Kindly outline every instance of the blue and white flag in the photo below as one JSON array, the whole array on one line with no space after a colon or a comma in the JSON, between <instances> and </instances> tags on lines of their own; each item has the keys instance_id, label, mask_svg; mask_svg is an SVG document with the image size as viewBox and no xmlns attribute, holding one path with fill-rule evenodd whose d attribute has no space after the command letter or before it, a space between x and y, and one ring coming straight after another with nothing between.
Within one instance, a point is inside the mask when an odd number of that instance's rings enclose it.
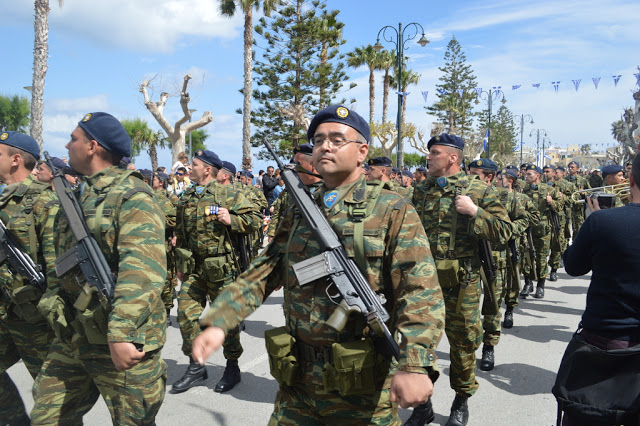
<instances>
[{"instance_id":1,"label":"blue and white flag","mask_svg":"<svg viewBox=\"0 0 640 426\"><path fill-rule=\"evenodd\" d=\"M520 88L522 86L520 85L512 85L512 90L516 90Z\"/></svg>"},{"instance_id":2,"label":"blue and white flag","mask_svg":"<svg viewBox=\"0 0 640 426\"><path fill-rule=\"evenodd\" d=\"M448 93L447 90L441 89L439 89L437 90L438 94L442 95L446 95Z\"/></svg>"},{"instance_id":3,"label":"blue and white flag","mask_svg":"<svg viewBox=\"0 0 640 426\"><path fill-rule=\"evenodd\" d=\"M616 75L618 76L612 76L612 77L614 80L614 86L617 87L617 85L621 77L621 75Z\"/></svg>"},{"instance_id":4,"label":"blue and white flag","mask_svg":"<svg viewBox=\"0 0 640 426\"><path fill-rule=\"evenodd\" d=\"M601 78L602 77L595 77L593 78L592 79L596 90L597 90L599 82Z\"/></svg>"},{"instance_id":5,"label":"blue and white flag","mask_svg":"<svg viewBox=\"0 0 640 426\"><path fill-rule=\"evenodd\" d=\"M533 82L532 87L537 88L541 87L540 86L540 83L534 83Z\"/></svg>"},{"instance_id":6,"label":"blue and white flag","mask_svg":"<svg viewBox=\"0 0 640 426\"><path fill-rule=\"evenodd\" d=\"M427 102L428 92L429 91L423 91L421 92L425 103Z\"/></svg>"},{"instance_id":7,"label":"blue and white flag","mask_svg":"<svg viewBox=\"0 0 640 426\"><path fill-rule=\"evenodd\" d=\"M557 82L551 82L554 88L556 93L558 93L558 89L559 87L560 81L555 81Z\"/></svg>"},{"instance_id":8,"label":"blue and white flag","mask_svg":"<svg viewBox=\"0 0 640 426\"><path fill-rule=\"evenodd\" d=\"M550 158L547 154L544 154L544 158L551 160L551 156Z\"/></svg>"},{"instance_id":9,"label":"blue and white flag","mask_svg":"<svg viewBox=\"0 0 640 426\"><path fill-rule=\"evenodd\" d=\"M637 73L633 75L636 77L637 80L636 83L640 88L640 73Z\"/></svg>"},{"instance_id":10,"label":"blue and white flag","mask_svg":"<svg viewBox=\"0 0 640 426\"><path fill-rule=\"evenodd\" d=\"M461 98L463 98L465 90L463 89L457 89L457 91Z\"/></svg>"},{"instance_id":11,"label":"blue and white flag","mask_svg":"<svg viewBox=\"0 0 640 426\"><path fill-rule=\"evenodd\" d=\"M482 88L475 88L476 94L479 98L482 92Z\"/></svg>"},{"instance_id":12,"label":"blue and white flag","mask_svg":"<svg viewBox=\"0 0 640 426\"><path fill-rule=\"evenodd\" d=\"M572 80L573 84L574 84L575 90L577 93L580 83L581 83L581 79L576 79L578 80Z\"/></svg>"},{"instance_id":13,"label":"blue and white flag","mask_svg":"<svg viewBox=\"0 0 640 426\"><path fill-rule=\"evenodd\" d=\"M484 136L483 143L483 151L486 151L487 149L488 142L489 138L489 128L487 128L487 129Z\"/></svg>"}]
</instances>

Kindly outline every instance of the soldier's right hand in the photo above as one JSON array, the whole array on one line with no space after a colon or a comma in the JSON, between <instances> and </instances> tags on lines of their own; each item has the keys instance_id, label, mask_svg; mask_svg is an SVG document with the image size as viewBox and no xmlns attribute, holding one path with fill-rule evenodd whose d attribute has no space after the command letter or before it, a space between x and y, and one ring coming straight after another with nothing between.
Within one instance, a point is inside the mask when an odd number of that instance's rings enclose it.
<instances>
[{"instance_id":1,"label":"soldier's right hand","mask_svg":"<svg viewBox=\"0 0 640 426\"><path fill-rule=\"evenodd\" d=\"M204 365L209 356L221 347L225 338L225 333L221 328L211 326L206 328L197 336L192 345L192 358L201 365Z\"/></svg>"},{"instance_id":2,"label":"soldier's right hand","mask_svg":"<svg viewBox=\"0 0 640 426\"><path fill-rule=\"evenodd\" d=\"M139 351L135 344L128 342L109 342L110 355L115 366L118 371L125 371L137 365L142 359L145 354L145 351Z\"/></svg>"}]
</instances>

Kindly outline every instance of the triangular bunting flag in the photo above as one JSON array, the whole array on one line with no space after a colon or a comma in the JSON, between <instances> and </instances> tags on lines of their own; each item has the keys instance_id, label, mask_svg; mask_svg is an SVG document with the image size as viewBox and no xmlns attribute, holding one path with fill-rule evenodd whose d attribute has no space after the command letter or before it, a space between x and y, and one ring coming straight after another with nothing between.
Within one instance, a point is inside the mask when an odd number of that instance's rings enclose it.
<instances>
[{"instance_id":1,"label":"triangular bunting flag","mask_svg":"<svg viewBox=\"0 0 640 426\"><path fill-rule=\"evenodd\" d=\"M475 88L476 94L479 98L482 93L482 88Z\"/></svg>"},{"instance_id":2,"label":"triangular bunting flag","mask_svg":"<svg viewBox=\"0 0 640 426\"><path fill-rule=\"evenodd\" d=\"M575 90L577 93L580 83L581 83L581 79L577 79L579 80L572 80L573 84L574 84Z\"/></svg>"},{"instance_id":3,"label":"triangular bunting flag","mask_svg":"<svg viewBox=\"0 0 640 426\"><path fill-rule=\"evenodd\" d=\"M612 76L612 77L614 80L614 86L617 87L617 85L621 77L621 75L616 75L618 76Z\"/></svg>"},{"instance_id":4,"label":"triangular bunting flag","mask_svg":"<svg viewBox=\"0 0 640 426\"><path fill-rule=\"evenodd\" d=\"M437 90L438 94L442 95L446 95L447 93L447 91L443 89L439 89Z\"/></svg>"},{"instance_id":5,"label":"triangular bunting flag","mask_svg":"<svg viewBox=\"0 0 640 426\"><path fill-rule=\"evenodd\" d=\"M601 78L602 77L596 77L592 78L594 85L596 89L597 90L599 82Z\"/></svg>"},{"instance_id":6,"label":"triangular bunting flag","mask_svg":"<svg viewBox=\"0 0 640 426\"><path fill-rule=\"evenodd\" d=\"M540 87L540 83L535 83L531 85L533 86L531 87L538 88Z\"/></svg>"},{"instance_id":7,"label":"triangular bunting flag","mask_svg":"<svg viewBox=\"0 0 640 426\"><path fill-rule=\"evenodd\" d=\"M429 91L423 91L421 92L425 103L427 102L428 92Z\"/></svg>"},{"instance_id":8,"label":"triangular bunting flag","mask_svg":"<svg viewBox=\"0 0 640 426\"><path fill-rule=\"evenodd\" d=\"M556 93L558 93L558 89L559 87L560 81L556 81L558 82L551 82L554 87Z\"/></svg>"},{"instance_id":9,"label":"triangular bunting flag","mask_svg":"<svg viewBox=\"0 0 640 426\"><path fill-rule=\"evenodd\" d=\"M463 98L465 90L463 89L457 89L457 91L461 98Z\"/></svg>"},{"instance_id":10,"label":"triangular bunting flag","mask_svg":"<svg viewBox=\"0 0 640 426\"><path fill-rule=\"evenodd\" d=\"M636 77L637 80L636 83L640 88L640 73L637 73L633 75Z\"/></svg>"},{"instance_id":11,"label":"triangular bunting flag","mask_svg":"<svg viewBox=\"0 0 640 426\"><path fill-rule=\"evenodd\" d=\"M522 86L520 85L512 85L512 90L516 90L520 88Z\"/></svg>"}]
</instances>

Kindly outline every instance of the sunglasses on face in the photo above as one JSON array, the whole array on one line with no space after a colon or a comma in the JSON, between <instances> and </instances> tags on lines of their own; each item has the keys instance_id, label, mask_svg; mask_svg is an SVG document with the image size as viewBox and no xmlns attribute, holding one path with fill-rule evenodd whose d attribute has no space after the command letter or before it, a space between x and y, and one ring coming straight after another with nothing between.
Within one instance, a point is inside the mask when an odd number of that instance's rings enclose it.
<instances>
[{"instance_id":1,"label":"sunglasses on face","mask_svg":"<svg viewBox=\"0 0 640 426\"><path fill-rule=\"evenodd\" d=\"M176 173L177 176L183 176L183 173L181 172Z\"/></svg>"}]
</instances>

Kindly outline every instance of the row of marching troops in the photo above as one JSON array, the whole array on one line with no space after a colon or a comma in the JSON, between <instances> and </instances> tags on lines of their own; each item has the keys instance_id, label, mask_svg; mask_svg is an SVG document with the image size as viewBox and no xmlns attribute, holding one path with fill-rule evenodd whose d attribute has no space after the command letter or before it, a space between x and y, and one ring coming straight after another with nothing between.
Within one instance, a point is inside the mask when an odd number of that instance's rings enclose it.
<instances>
[{"instance_id":1,"label":"row of marching troops","mask_svg":"<svg viewBox=\"0 0 640 426\"><path fill-rule=\"evenodd\" d=\"M88 113L73 130L68 145L70 169L53 159L40 166L41 181L31 174L41 157L40 148L30 136L10 131L0 133L0 219L6 228L0 236L2 263L0 267L0 419L7 424L79 423L100 395L104 399L115 424L153 424L165 394L166 365L159 354L164 343L177 280L181 282L177 295L178 324L183 338L182 351L189 360L184 376L172 384L172 392L182 392L208 378L206 367L193 356L194 341L201 333L201 317L207 301L215 302L225 287L247 268L262 246L262 222L267 203L261 190L251 185L251 172L240 171L210 150L198 150L193 159L191 179L194 183L178 197L166 197L167 175L160 172L123 170L120 160L131 155L131 142L120 122L105 112ZM521 179L513 168L500 169L490 160L476 160L468 165L469 175L461 167L464 143L460 137L444 134L429 140L429 170L394 172L389 158L372 158L360 171L366 178L359 200L367 190L372 193L348 210L359 221L379 214L394 215L415 209L422 225L418 233L426 234L431 250L424 262L435 264L437 281L429 278L429 299L434 311L426 314L430 349L419 357L420 372L438 378L434 352L441 330L440 309L446 312L444 330L451 344L451 386L456 392L448 425L466 424L469 418L467 399L477 391L475 352L484 341L481 370L493 369L494 349L500 338L502 299L507 305L503 326L510 329L518 296L527 297L536 281L535 297L542 298L550 263L552 281L559 267L569 216L575 233L583 218L584 207L572 202L571 194L588 185L572 174L564 183L563 170L525 165ZM328 209L345 202L338 191L328 191L312 160L317 146L338 152L350 143L368 144L369 130L365 121L344 106L331 106L317 115L309 134L324 123L340 124L358 132L359 140L333 136L294 148L291 167L311 193L318 191ZM84 268L88 261L66 201L69 197L77 201L88 239L95 241L116 286L96 289ZM240 382L241 322L224 331L225 372L214 388L216 392L227 392ZM34 378L34 406L30 418L6 370L21 359ZM292 202L285 191L275 203L267 238L278 237L282 219L289 227ZM430 400L416 407L407 424L421 424L434 417ZM318 348L300 342L299 356L311 362L319 359ZM389 229L364 229L365 253L378 234ZM285 245L285 252L303 251L291 233ZM240 305L224 304L231 311L247 303L248 294L238 294ZM381 199L400 199L387 209L377 203ZM526 284L520 293L520 269ZM47 171L57 177L48 185ZM482 285L485 297L480 308Z\"/></svg>"}]
</instances>

